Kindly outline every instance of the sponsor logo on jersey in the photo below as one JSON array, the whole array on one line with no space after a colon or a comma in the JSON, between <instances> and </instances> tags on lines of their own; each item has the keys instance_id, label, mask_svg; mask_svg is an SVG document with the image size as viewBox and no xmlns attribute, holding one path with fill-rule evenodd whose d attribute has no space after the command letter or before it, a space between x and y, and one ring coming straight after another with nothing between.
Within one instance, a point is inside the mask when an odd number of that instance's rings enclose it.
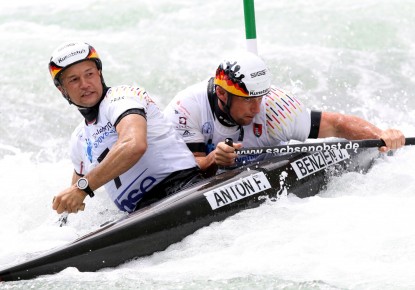
<instances>
[{"instance_id":1,"label":"sponsor logo on jersey","mask_svg":"<svg viewBox=\"0 0 415 290\"><path fill-rule=\"evenodd\" d=\"M88 159L92 164L92 143L89 138L85 140L86 142L86 154L88 158Z\"/></svg>"},{"instance_id":2,"label":"sponsor logo on jersey","mask_svg":"<svg viewBox=\"0 0 415 290\"><path fill-rule=\"evenodd\" d=\"M106 125L96 130L96 132L91 135L95 138L93 139L95 139L93 144L94 148L98 148L99 145L104 142L104 140L110 136L112 134L116 133L116 130L114 126L109 122Z\"/></svg>"},{"instance_id":3,"label":"sponsor logo on jersey","mask_svg":"<svg viewBox=\"0 0 415 290\"><path fill-rule=\"evenodd\" d=\"M110 103L113 103L117 101L123 100L126 98L123 96L112 96L110 100Z\"/></svg>"},{"instance_id":4,"label":"sponsor logo on jersey","mask_svg":"<svg viewBox=\"0 0 415 290\"><path fill-rule=\"evenodd\" d=\"M212 209L215 210L221 207L226 206L233 203L237 201L254 195L271 188L271 186L268 180L263 172L259 172L243 178L237 181L224 185L220 187L204 193L204 195L209 203Z\"/></svg>"},{"instance_id":5,"label":"sponsor logo on jersey","mask_svg":"<svg viewBox=\"0 0 415 290\"><path fill-rule=\"evenodd\" d=\"M346 149L341 149L339 150L334 150L322 151L316 152L310 155L306 156L291 163L292 167L296 173L299 180L314 173L324 169L332 165L340 162L344 160L350 159L350 155Z\"/></svg>"},{"instance_id":6,"label":"sponsor logo on jersey","mask_svg":"<svg viewBox=\"0 0 415 290\"><path fill-rule=\"evenodd\" d=\"M136 205L142 198L145 194L151 190L156 182L156 178L150 175L146 176L145 174L148 169L149 168L145 168L141 173L139 173L131 183L125 186L123 190L119 194L114 201L114 202L119 209L125 211L130 212L134 211Z\"/></svg>"},{"instance_id":7,"label":"sponsor logo on jersey","mask_svg":"<svg viewBox=\"0 0 415 290\"><path fill-rule=\"evenodd\" d=\"M188 124L187 123L187 121L186 117L179 117L179 124L184 125Z\"/></svg>"},{"instance_id":8,"label":"sponsor logo on jersey","mask_svg":"<svg viewBox=\"0 0 415 290\"><path fill-rule=\"evenodd\" d=\"M182 135L184 137L190 137L196 135L193 133L191 133L187 130L186 129Z\"/></svg>"},{"instance_id":9,"label":"sponsor logo on jersey","mask_svg":"<svg viewBox=\"0 0 415 290\"><path fill-rule=\"evenodd\" d=\"M211 123L209 122L207 122L203 124L202 129L202 134L205 135L209 135L213 133L213 127Z\"/></svg>"},{"instance_id":10,"label":"sponsor logo on jersey","mask_svg":"<svg viewBox=\"0 0 415 290\"><path fill-rule=\"evenodd\" d=\"M254 123L253 128L254 135L257 137L260 137L262 134L262 124L260 124Z\"/></svg>"},{"instance_id":11,"label":"sponsor logo on jersey","mask_svg":"<svg viewBox=\"0 0 415 290\"><path fill-rule=\"evenodd\" d=\"M112 122L108 122L107 124L97 129L92 135L96 141L97 138L99 138L99 135L106 132L110 130L113 126L111 123Z\"/></svg>"}]
</instances>

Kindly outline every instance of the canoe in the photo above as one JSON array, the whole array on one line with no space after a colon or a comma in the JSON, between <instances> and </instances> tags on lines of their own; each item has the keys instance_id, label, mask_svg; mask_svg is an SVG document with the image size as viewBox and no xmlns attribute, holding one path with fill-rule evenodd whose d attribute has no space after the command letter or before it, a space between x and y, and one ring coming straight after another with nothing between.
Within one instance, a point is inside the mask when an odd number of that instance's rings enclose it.
<instances>
[{"instance_id":1,"label":"canoe","mask_svg":"<svg viewBox=\"0 0 415 290\"><path fill-rule=\"evenodd\" d=\"M245 166L227 171L188 187L173 195L120 219L102 226L96 230L66 245L53 249L22 263L0 270L0 281L10 281L34 278L41 275L58 273L68 267L75 267L80 271L95 271L109 267L114 267L134 259L150 255L158 251L162 251L203 227L215 222L221 221L245 209L259 207L267 198L277 202L281 195L293 194L301 198L314 196L326 186L331 176L350 171L365 172L372 166L373 162L379 155L377 148L362 148L358 150L336 149L312 152L299 152L277 156L273 154L264 154L262 160L254 162Z\"/></svg>"}]
</instances>

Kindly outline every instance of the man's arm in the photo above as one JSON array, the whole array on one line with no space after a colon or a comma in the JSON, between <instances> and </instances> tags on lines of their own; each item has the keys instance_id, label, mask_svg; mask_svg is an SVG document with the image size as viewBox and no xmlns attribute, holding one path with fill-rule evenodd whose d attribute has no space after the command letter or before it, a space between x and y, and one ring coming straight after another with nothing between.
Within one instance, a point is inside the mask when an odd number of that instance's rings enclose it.
<instances>
[{"instance_id":1,"label":"man's arm","mask_svg":"<svg viewBox=\"0 0 415 290\"><path fill-rule=\"evenodd\" d=\"M380 148L380 151L384 152L402 147L405 143L405 137L401 131L393 129L382 130L369 122L356 116L340 114L341 113L326 112L322 112L318 138L335 137L344 138L350 140L375 139L382 139L386 144L386 146Z\"/></svg>"},{"instance_id":2,"label":"man's arm","mask_svg":"<svg viewBox=\"0 0 415 290\"><path fill-rule=\"evenodd\" d=\"M195 159L202 173L205 177L210 177L215 175L218 169L218 164L216 164L215 159L216 149L212 151L208 154L207 156L205 152L192 152L195 157Z\"/></svg>"},{"instance_id":3,"label":"man's arm","mask_svg":"<svg viewBox=\"0 0 415 290\"><path fill-rule=\"evenodd\" d=\"M200 171L205 171L212 166L216 165L215 162L214 158L213 156L214 152L209 153L211 154L206 155L206 153L202 152L193 152L193 156L194 155L199 167L202 170Z\"/></svg>"},{"instance_id":4,"label":"man's arm","mask_svg":"<svg viewBox=\"0 0 415 290\"><path fill-rule=\"evenodd\" d=\"M147 148L147 125L146 120L143 116L136 114L131 114L122 118L116 127L118 135L118 140L111 149L102 162L101 162L84 177L88 178L90 189L95 190L125 172L138 162L145 152ZM76 213L82 206L83 201L87 194L83 191L77 188L74 182L80 177L75 174L72 179L73 183L70 187L58 194L54 199L52 208L59 214L65 211L72 213Z\"/></svg>"},{"instance_id":5,"label":"man's arm","mask_svg":"<svg viewBox=\"0 0 415 290\"><path fill-rule=\"evenodd\" d=\"M378 149L382 152L385 152L389 150L397 149L405 145L405 137L401 131L393 129L382 130L369 122L356 116L348 115L344 115L339 113L323 112L321 117L318 134L318 138L336 137L343 138L350 140L375 139L382 139L387 145ZM237 155L234 151L241 148L243 144L235 143L233 147L226 145L225 142L219 142L214 152L211 152L212 156L218 165L228 166L234 164L234 161Z\"/></svg>"}]
</instances>

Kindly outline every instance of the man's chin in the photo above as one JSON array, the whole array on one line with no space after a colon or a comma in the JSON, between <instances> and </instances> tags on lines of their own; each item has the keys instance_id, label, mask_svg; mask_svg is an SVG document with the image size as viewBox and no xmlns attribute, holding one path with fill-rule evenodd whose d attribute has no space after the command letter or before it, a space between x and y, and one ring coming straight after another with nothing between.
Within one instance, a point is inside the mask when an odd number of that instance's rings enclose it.
<instances>
[{"instance_id":1,"label":"man's chin","mask_svg":"<svg viewBox=\"0 0 415 290\"><path fill-rule=\"evenodd\" d=\"M238 122L237 123L242 126L246 126L251 124L253 122L253 118L248 118L250 119L243 119Z\"/></svg>"},{"instance_id":2,"label":"man's chin","mask_svg":"<svg viewBox=\"0 0 415 290\"><path fill-rule=\"evenodd\" d=\"M99 98L93 97L89 97L81 100L84 105L84 107L93 107L99 102Z\"/></svg>"}]
</instances>

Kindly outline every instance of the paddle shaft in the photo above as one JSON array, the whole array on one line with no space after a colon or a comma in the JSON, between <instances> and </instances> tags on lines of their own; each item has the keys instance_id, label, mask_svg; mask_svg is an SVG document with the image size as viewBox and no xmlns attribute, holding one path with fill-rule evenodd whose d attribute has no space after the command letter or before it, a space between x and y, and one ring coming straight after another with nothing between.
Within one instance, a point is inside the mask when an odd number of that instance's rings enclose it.
<instances>
[{"instance_id":1,"label":"paddle shaft","mask_svg":"<svg viewBox=\"0 0 415 290\"><path fill-rule=\"evenodd\" d=\"M68 217L69 213L65 211L66 212L63 212L58 220L58 223L60 227L61 227L67 224L68 220ZM79 209L80 211L84 211L85 207L85 203L82 203L82 204Z\"/></svg>"},{"instance_id":2,"label":"paddle shaft","mask_svg":"<svg viewBox=\"0 0 415 290\"><path fill-rule=\"evenodd\" d=\"M67 212L63 212L65 213L62 213L58 221L59 226L61 227L67 224L67 221L69 213Z\"/></svg>"},{"instance_id":3,"label":"paddle shaft","mask_svg":"<svg viewBox=\"0 0 415 290\"><path fill-rule=\"evenodd\" d=\"M335 149L354 149L365 148L380 147L385 146L385 142L380 139L366 139L368 140L345 141L320 142L312 143L306 143L286 145L271 146L259 147L249 147L235 150L237 154L251 154L274 153L285 153L304 152L308 152L321 151ZM405 138L405 145L415 145L415 137Z\"/></svg>"}]
</instances>

